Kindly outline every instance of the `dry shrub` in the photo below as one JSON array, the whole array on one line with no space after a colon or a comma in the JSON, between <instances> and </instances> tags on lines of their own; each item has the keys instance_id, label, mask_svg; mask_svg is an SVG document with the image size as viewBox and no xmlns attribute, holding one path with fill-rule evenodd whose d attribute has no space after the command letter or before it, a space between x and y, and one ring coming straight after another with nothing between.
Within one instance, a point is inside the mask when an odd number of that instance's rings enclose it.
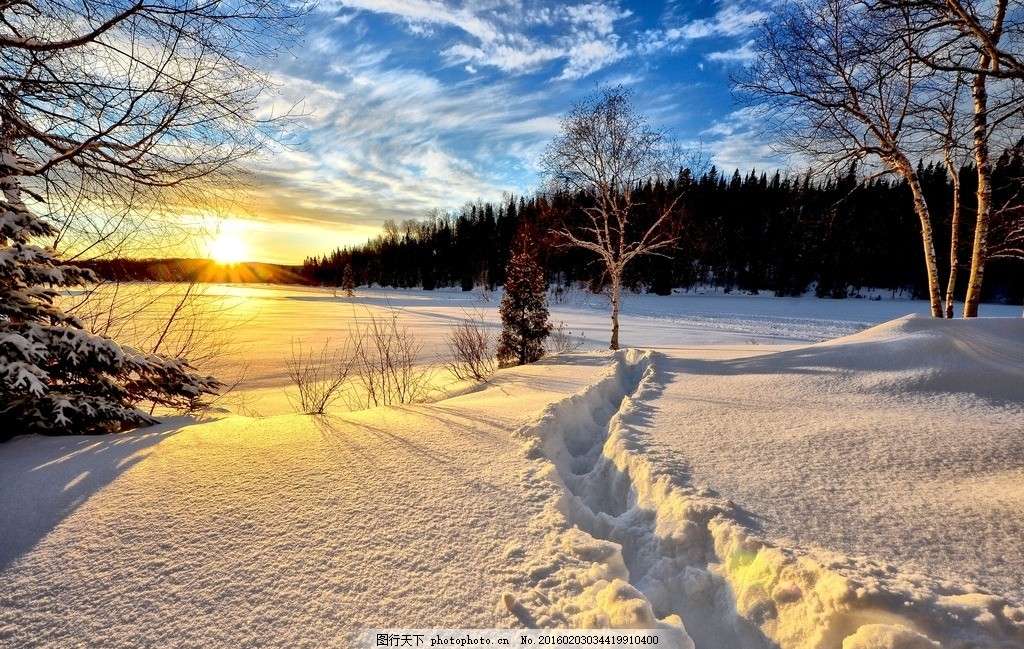
<instances>
[{"instance_id":1,"label":"dry shrub","mask_svg":"<svg viewBox=\"0 0 1024 649\"><path fill-rule=\"evenodd\" d=\"M398 313L393 311L387 316L376 316L370 312L367 321L357 324L358 330L353 348L353 368L356 381L362 389L360 393L352 396L349 405L353 409L410 403L425 400L430 392L431 367L418 365L416 361L423 345L407 327L398 325Z\"/></svg>"},{"instance_id":2,"label":"dry shrub","mask_svg":"<svg viewBox=\"0 0 1024 649\"><path fill-rule=\"evenodd\" d=\"M466 318L449 332L446 341L447 354L443 359L443 366L458 380L474 379L482 382L495 368L495 350L496 340L494 335L487 327L481 315L474 315Z\"/></svg>"},{"instance_id":3,"label":"dry shrub","mask_svg":"<svg viewBox=\"0 0 1024 649\"><path fill-rule=\"evenodd\" d=\"M328 339L320 350L303 351L301 341L292 340L291 358L285 364L289 376L298 388L298 396L287 395L290 403L300 411L307 414L323 414L326 408L342 396L342 389L352 370L353 361L348 342L340 349L330 352L330 339Z\"/></svg>"},{"instance_id":4,"label":"dry shrub","mask_svg":"<svg viewBox=\"0 0 1024 649\"><path fill-rule=\"evenodd\" d=\"M573 352L581 348L585 343L585 333L575 334L568 329L565 321L560 321L558 325L553 328L549 336L546 344L548 352L553 354Z\"/></svg>"}]
</instances>

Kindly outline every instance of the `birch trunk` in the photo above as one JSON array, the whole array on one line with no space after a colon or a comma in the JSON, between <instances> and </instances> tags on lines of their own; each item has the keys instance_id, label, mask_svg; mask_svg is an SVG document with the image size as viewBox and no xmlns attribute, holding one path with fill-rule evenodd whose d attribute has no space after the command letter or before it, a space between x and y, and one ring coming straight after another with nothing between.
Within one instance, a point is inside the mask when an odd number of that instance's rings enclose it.
<instances>
[{"instance_id":1,"label":"birch trunk","mask_svg":"<svg viewBox=\"0 0 1024 649\"><path fill-rule=\"evenodd\" d=\"M620 295L622 268L618 267L614 267L611 271L611 338L609 350L619 350L619 317Z\"/></svg>"},{"instance_id":2,"label":"birch trunk","mask_svg":"<svg viewBox=\"0 0 1024 649\"><path fill-rule=\"evenodd\" d=\"M951 223L950 258L950 270L945 301L945 318L954 318L954 299L955 287L958 273L959 239L960 205L960 181L958 172L947 157L947 166L952 175L953 189L953 207Z\"/></svg>"},{"instance_id":3,"label":"birch trunk","mask_svg":"<svg viewBox=\"0 0 1024 649\"><path fill-rule=\"evenodd\" d=\"M937 261L932 224L929 210L920 181L913 166L907 158L901 156L893 161L893 165L906 179L912 192L915 211L921 221L921 233L925 259L928 282L931 313L933 317L940 318L944 317L943 303L939 279Z\"/></svg>"},{"instance_id":4,"label":"birch trunk","mask_svg":"<svg viewBox=\"0 0 1024 649\"><path fill-rule=\"evenodd\" d=\"M964 306L963 317L977 317L987 254L987 241L991 215L992 190L991 185L992 168L989 158L988 101L986 84L987 76L984 72L978 72L972 84L972 94L974 102L974 127L973 142L978 181L977 194L977 216L971 260L971 269ZM989 70L993 60L986 52L980 56L979 66L980 70Z\"/></svg>"}]
</instances>

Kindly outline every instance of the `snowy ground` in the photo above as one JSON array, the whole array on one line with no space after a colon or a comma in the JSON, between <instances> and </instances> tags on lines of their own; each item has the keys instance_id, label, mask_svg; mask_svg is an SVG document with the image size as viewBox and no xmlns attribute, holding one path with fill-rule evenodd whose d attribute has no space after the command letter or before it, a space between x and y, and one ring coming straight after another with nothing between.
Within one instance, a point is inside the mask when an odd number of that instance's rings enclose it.
<instances>
[{"instance_id":1,"label":"snowy ground","mask_svg":"<svg viewBox=\"0 0 1024 649\"><path fill-rule=\"evenodd\" d=\"M390 306L423 344L421 362L435 362L449 325L474 312L495 324L498 297L457 292L363 291L352 301L316 289L211 287L204 300L230 309L211 309L234 357L219 369L239 386L206 421L172 420L160 427L112 437L18 438L0 446L0 646L354 646L359 632L370 627L653 626L674 630L678 646L705 648L827 648L1024 647L1024 347L1020 307L983 306L981 321L938 322L922 316L928 305L916 302L708 295L632 296L625 306L621 341L633 350L606 353L607 319L601 301L578 293L553 306L553 319L587 336L581 352L499 372L486 384L431 403L314 417L292 413L284 367L294 340L313 347Z\"/></svg>"}]
</instances>

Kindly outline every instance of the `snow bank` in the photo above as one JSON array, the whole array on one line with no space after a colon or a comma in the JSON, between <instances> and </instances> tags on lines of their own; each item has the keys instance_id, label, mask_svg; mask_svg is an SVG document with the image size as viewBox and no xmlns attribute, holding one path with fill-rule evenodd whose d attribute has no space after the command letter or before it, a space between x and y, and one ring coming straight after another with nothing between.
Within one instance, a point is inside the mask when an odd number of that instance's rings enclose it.
<instances>
[{"instance_id":1,"label":"snow bank","mask_svg":"<svg viewBox=\"0 0 1024 649\"><path fill-rule=\"evenodd\" d=\"M783 353L761 362L777 369L799 365L802 359L807 367L829 368L859 375L870 382L884 372L884 378L875 384L865 383L866 387L885 392L969 393L994 402L1024 404L1024 347L1019 343L1024 337L1024 318L1002 318L945 320L917 315L908 315L853 335L816 345L801 352Z\"/></svg>"},{"instance_id":2,"label":"snow bank","mask_svg":"<svg viewBox=\"0 0 1024 649\"><path fill-rule=\"evenodd\" d=\"M665 387L658 354L630 351L617 354L613 369L597 383L551 407L519 432L532 465L523 478L531 490L551 497L548 506L533 524L550 530L545 553L525 560L526 579L522 593L510 599L521 618L543 626L678 628L680 646L697 645L703 649L780 646L789 649L944 647L1024 647L1024 611L999 598L912 574L865 559L851 559L815 551L774 546L755 535L746 524L747 515L733 503L692 485L683 466L642 431ZM879 355L887 345L922 347L929 353L945 350L944 333L910 318L815 352L783 352L751 363L837 362L838 353L852 372L892 357ZM952 351L932 364L936 371L958 368L965 357L981 362L1004 349L1007 331L1020 325L995 323L953 336ZM1001 394L994 383L988 395ZM857 348L865 342L880 349Z\"/></svg>"},{"instance_id":3,"label":"snow bank","mask_svg":"<svg viewBox=\"0 0 1024 649\"><path fill-rule=\"evenodd\" d=\"M515 622L501 602L509 576L520 573L521 557L505 550L511 538L528 549L541 544L526 528L543 504L529 501L517 478L523 460L512 434L529 415L596 380L608 361L604 353L501 371L478 391L442 402L316 417L292 414L257 419L233 415L199 423L179 419L157 427L117 435L65 437L20 436L0 446L0 647L355 647L365 628L493 628Z\"/></svg>"}]
</instances>

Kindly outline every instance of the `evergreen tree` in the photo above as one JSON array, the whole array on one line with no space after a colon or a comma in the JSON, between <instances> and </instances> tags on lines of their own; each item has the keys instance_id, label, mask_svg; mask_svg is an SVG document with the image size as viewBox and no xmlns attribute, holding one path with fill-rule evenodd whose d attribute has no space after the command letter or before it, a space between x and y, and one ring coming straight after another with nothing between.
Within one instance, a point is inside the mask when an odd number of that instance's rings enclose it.
<instances>
[{"instance_id":1,"label":"evergreen tree","mask_svg":"<svg viewBox=\"0 0 1024 649\"><path fill-rule=\"evenodd\" d=\"M527 251L524 246L512 256L506 269L505 291L500 306L500 312L503 328L499 341L497 355L500 366L521 365L539 360L544 354L543 343L551 331L544 278L543 273L534 256Z\"/></svg>"},{"instance_id":2,"label":"evergreen tree","mask_svg":"<svg viewBox=\"0 0 1024 649\"><path fill-rule=\"evenodd\" d=\"M355 283L351 263L347 263L344 268L342 284L342 288L346 297L354 297L355 293Z\"/></svg>"},{"instance_id":3,"label":"evergreen tree","mask_svg":"<svg viewBox=\"0 0 1024 649\"><path fill-rule=\"evenodd\" d=\"M185 361L137 352L104 337L90 333L77 318L62 311L55 303L59 288L82 285L94 280L93 272L70 265L60 265L53 251L30 243L33 239L56 236L56 229L30 212L23 203L18 179L30 166L7 150L0 150L0 326L0 441L22 433L63 434L86 434L112 432L156 423L156 419L135 407L142 401L176 408L187 406L204 395L215 394L221 386L213 377L199 377Z\"/></svg>"}]
</instances>

